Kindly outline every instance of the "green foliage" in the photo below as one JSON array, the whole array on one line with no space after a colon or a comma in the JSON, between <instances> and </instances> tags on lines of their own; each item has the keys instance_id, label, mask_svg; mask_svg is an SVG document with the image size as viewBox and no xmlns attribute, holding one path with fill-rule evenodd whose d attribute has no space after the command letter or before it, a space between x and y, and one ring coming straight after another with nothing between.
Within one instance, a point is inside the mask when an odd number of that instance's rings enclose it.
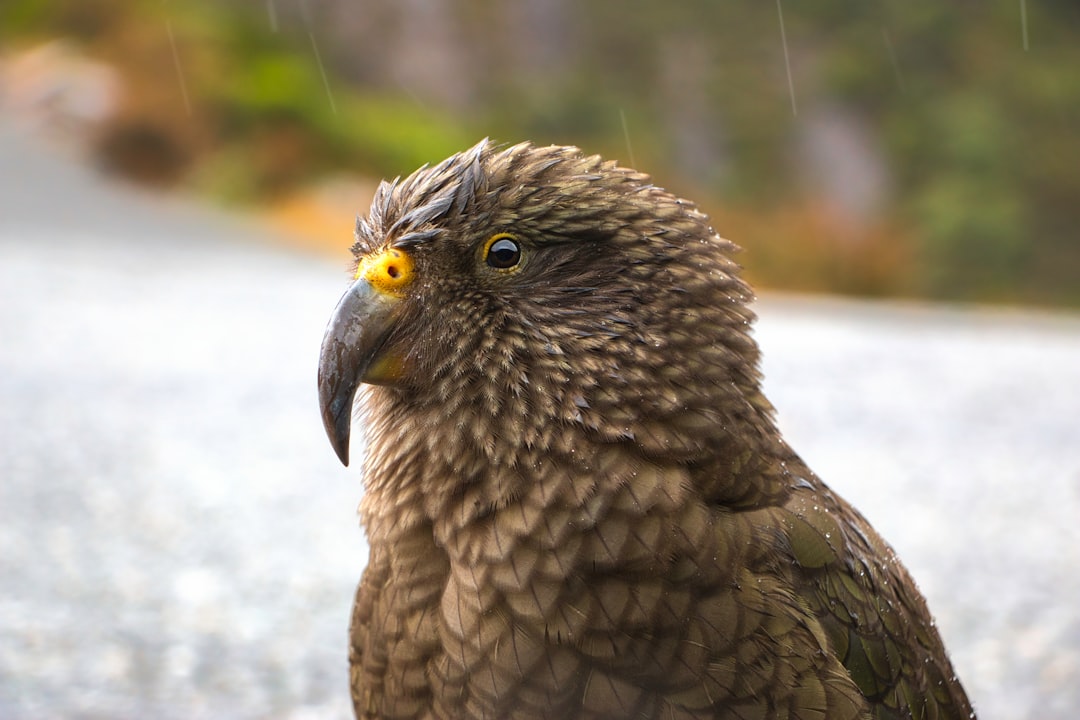
<instances>
[{"instance_id":1,"label":"green foliage","mask_svg":"<svg viewBox=\"0 0 1080 720\"><path fill-rule=\"evenodd\" d=\"M423 108L410 100L399 97L367 93L350 95L344 98L342 113L349 121L338 124L338 133L343 142L355 148L361 166L374 168L379 176L404 174L421 165L436 163L449 155L470 145L477 139L449 117Z\"/></svg>"},{"instance_id":2,"label":"green foliage","mask_svg":"<svg viewBox=\"0 0 1080 720\"><path fill-rule=\"evenodd\" d=\"M61 0L6 0L0 7L0 39L34 38L59 34L76 37L86 37L99 28L102 16L108 13L107 0L88 0L84 3L68 3Z\"/></svg>"},{"instance_id":3,"label":"green foliage","mask_svg":"<svg viewBox=\"0 0 1080 720\"><path fill-rule=\"evenodd\" d=\"M188 32L215 49L214 70L199 79L200 98L209 106L226 149L211 160L215 167L235 162L258 171L253 183L239 183L239 198L280 190L327 171L346 168L376 175L396 174L426 162L433 162L461 148L470 139L448 115L423 108L397 95L355 88L325 76L311 45L304 46L296 36L268 33L263 21L241 11L216 9L216 17L207 17ZM214 34L213 38L198 38L200 31ZM207 187L219 187L218 181L210 181ZM203 177L216 175L205 171Z\"/></svg>"},{"instance_id":4,"label":"green foliage","mask_svg":"<svg viewBox=\"0 0 1080 720\"><path fill-rule=\"evenodd\" d=\"M50 9L49 3L32 0L8 0L0 9L0 37L17 37L35 33L46 24L45 20Z\"/></svg>"},{"instance_id":5,"label":"green foliage","mask_svg":"<svg viewBox=\"0 0 1080 720\"><path fill-rule=\"evenodd\" d=\"M1010 172L1014 162L1002 113L982 95L959 95L935 108L929 123L931 133L928 139L938 162L913 194L910 207L914 219L922 230L923 252L927 265L924 281L926 291L937 296L968 299L982 295L998 296L1007 295L1011 279L1023 269L1023 260L1030 246L1025 234L1030 225L1025 216L1027 209L1017 178Z\"/></svg>"},{"instance_id":6,"label":"green foliage","mask_svg":"<svg viewBox=\"0 0 1080 720\"><path fill-rule=\"evenodd\" d=\"M782 44L776 3L655 2L557 2L472 0L446 5L436 20L425 20L391 0L371 0L360 9L343 0L303 4L208 0L5 0L0 6L0 39L65 35L81 39L112 62L129 62L142 106L127 109L144 126L158 127L189 155L187 180L220 197L254 201L338 169L392 177L461 149L482 136L576 144L649 170L659 183L698 200L718 217L761 218L760 224L736 224L749 251L742 260L768 284L873 294L903 292L942 298L1080 303L1080 6L1068 0L1026 2L1026 19L1015 0L978 3L782 2L787 44ZM887 177L887 195L873 218L836 219L821 168L805 160L809 120L819 108L838 108L869 130L872 157ZM193 103L189 118L162 97L161 84L174 82L175 70L162 30L168 21L173 29ZM408 86L425 65L453 91ZM158 57L146 62L138 33ZM267 10L280 14L279 22L268 23ZM312 45L318 36L323 68ZM440 64L458 69L440 77Z\"/></svg>"},{"instance_id":7,"label":"green foliage","mask_svg":"<svg viewBox=\"0 0 1080 720\"><path fill-rule=\"evenodd\" d=\"M427 162L434 162L474 141L450 115L384 91L351 87L331 75L325 78L307 34L271 32L264 17L246 6L231 3L189 2L180 7L149 0L80 0L79 4L58 0L11 0L0 7L0 28L10 38L37 38L59 33L80 41L116 63L127 63L129 94L136 98L124 112L142 127L149 127L188 151L189 183L228 201L251 201L292 188L327 171L346 168L373 175L395 175ZM187 118L155 101L162 82L173 88L176 71L166 28L172 32L191 103ZM157 43L146 40L156 34Z\"/></svg>"},{"instance_id":8,"label":"green foliage","mask_svg":"<svg viewBox=\"0 0 1080 720\"><path fill-rule=\"evenodd\" d=\"M910 232L916 266L915 290L921 294L950 299L1076 303L1080 264L1076 228L1080 222L1080 140L1075 128L1080 127L1080 16L1074 4L1027 3L1028 51L1024 49L1020 8L1016 2L1001 0L982 4L892 4L865 26L845 22L845 39L826 47L822 67L828 93L851 107L858 107L877 128L895 185L891 215Z\"/></svg>"}]
</instances>

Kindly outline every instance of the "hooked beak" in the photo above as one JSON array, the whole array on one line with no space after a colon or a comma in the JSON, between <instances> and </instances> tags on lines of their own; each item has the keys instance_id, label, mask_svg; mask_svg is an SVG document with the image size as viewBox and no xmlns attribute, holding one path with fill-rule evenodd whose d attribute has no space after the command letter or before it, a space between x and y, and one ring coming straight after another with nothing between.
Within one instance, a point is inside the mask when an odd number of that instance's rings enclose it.
<instances>
[{"instance_id":1,"label":"hooked beak","mask_svg":"<svg viewBox=\"0 0 1080 720\"><path fill-rule=\"evenodd\" d=\"M390 354L383 352L383 345L396 319L401 297L383 291L362 275L346 292L336 306L325 332L321 347L318 372L319 401L325 429L338 458L348 467L352 411L355 395L360 383L391 384L398 378L401 363Z\"/></svg>"}]
</instances>

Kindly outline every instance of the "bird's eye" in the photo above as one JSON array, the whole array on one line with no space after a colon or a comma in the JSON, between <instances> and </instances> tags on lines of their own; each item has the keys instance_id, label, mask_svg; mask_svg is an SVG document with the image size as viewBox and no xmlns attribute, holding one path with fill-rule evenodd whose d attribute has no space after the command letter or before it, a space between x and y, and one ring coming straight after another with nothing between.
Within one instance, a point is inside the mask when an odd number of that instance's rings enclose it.
<instances>
[{"instance_id":1,"label":"bird's eye","mask_svg":"<svg viewBox=\"0 0 1080 720\"><path fill-rule=\"evenodd\" d=\"M501 270L510 269L518 265L521 259L521 248L514 236L506 233L501 233L493 236L486 242L485 261L490 267Z\"/></svg>"}]
</instances>

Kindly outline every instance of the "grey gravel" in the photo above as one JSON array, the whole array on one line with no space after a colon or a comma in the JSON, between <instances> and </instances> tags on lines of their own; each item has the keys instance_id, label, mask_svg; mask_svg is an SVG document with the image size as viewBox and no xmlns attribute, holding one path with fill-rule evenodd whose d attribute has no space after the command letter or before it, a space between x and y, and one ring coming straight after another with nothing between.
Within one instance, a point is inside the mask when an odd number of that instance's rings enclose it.
<instances>
[{"instance_id":1,"label":"grey gravel","mask_svg":"<svg viewBox=\"0 0 1080 720\"><path fill-rule=\"evenodd\" d=\"M345 638L351 595L367 556L354 511L362 490L359 473L339 467L321 429L315 398L314 367L323 324L345 283L345 233L340 264L297 253L255 225L131 188L113 186L75 162L40 149L20 131L0 126L0 718L348 718ZM758 306L768 390L789 440L833 487L854 502L894 545L928 596L962 679L984 720L1074 718L1080 699L1080 318L1072 316L767 296Z\"/></svg>"}]
</instances>

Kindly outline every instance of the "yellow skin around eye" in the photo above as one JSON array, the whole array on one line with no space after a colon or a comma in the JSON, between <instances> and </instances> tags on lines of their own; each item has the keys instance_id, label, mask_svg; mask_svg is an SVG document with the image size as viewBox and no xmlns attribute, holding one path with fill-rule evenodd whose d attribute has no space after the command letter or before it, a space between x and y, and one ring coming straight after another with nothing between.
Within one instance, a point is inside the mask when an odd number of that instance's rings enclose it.
<instances>
[{"instance_id":1,"label":"yellow skin around eye","mask_svg":"<svg viewBox=\"0 0 1080 720\"><path fill-rule=\"evenodd\" d=\"M359 262L354 279L358 280L364 278L379 292L396 297L401 297L405 289L414 279L414 266L413 261L409 254L398 248L389 248L378 253L364 257Z\"/></svg>"}]
</instances>

